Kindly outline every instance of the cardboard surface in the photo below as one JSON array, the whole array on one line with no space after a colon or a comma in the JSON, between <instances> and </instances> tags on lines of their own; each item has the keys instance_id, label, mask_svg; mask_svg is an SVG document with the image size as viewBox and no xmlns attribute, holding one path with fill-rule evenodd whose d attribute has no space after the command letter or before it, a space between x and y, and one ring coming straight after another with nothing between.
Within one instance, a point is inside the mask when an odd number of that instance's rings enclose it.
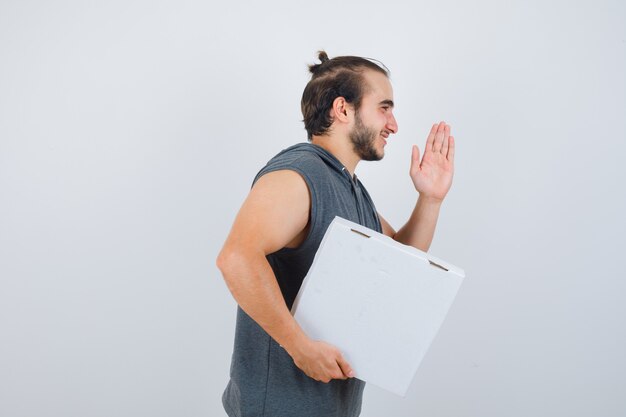
<instances>
[{"instance_id":1,"label":"cardboard surface","mask_svg":"<svg viewBox=\"0 0 626 417\"><path fill-rule=\"evenodd\" d=\"M464 278L464 271L450 264L412 247L401 244L386 236L337 216L329 226L292 308L295 319L311 338L328 342L338 347L355 371L356 377L402 396L405 395L418 367L441 325Z\"/></svg>"}]
</instances>

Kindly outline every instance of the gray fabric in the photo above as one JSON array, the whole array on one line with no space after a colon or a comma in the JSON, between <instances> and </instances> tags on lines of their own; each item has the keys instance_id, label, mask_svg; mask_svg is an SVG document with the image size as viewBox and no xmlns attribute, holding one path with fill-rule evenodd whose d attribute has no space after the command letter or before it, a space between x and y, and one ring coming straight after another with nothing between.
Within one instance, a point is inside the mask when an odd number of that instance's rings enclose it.
<instances>
[{"instance_id":1,"label":"gray fabric","mask_svg":"<svg viewBox=\"0 0 626 417\"><path fill-rule=\"evenodd\" d=\"M238 307L235 335L235 341L230 373L231 378L221 399L229 417L357 417L360 413L364 382L354 378L346 380L333 380L327 384L313 380L296 367L288 353L242 310ZM285 248L266 256L275 274L287 306L291 307L303 280L310 267L323 236L334 217L339 216L381 232L381 225L372 200L359 180L351 177L349 173L334 156L319 146L308 143L301 143L284 150L274 157L257 175L253 183L266 173L286 169L298 172L305 179L311 195L310 231L302 244L295 249Z\"/></svg>"}]
</instances>

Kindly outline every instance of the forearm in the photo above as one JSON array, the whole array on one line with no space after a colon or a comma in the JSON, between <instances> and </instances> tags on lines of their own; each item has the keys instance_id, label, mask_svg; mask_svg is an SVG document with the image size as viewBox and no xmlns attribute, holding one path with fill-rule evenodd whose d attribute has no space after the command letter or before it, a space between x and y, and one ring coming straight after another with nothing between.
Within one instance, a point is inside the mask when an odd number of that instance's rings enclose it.
<instances>
[{"instance_id":1,"label":"forearm","mask_svg":"<svg viewBox=\"0 0 626 417\"><path fill-rule=\"evenodd\" d=\"M278 343L291 353L301 342L306 336L291 314L285 303L273 271L263 253L245 250L224 250L218 258L217 263L228 287L240 307Z\"/></svg>"},{"instance_id":2,"label":"forearm","mask_svg":"<svg viewBox=\"0 0 626 417\"><path fill-rule=\"evenodd\" d=\"M412 246L425 252L427 252L432 242L442 202L442 200L435 199L431 199L420 196L417 201L416 205L407 223L393 235L394 240L404 244Z\"/></svg>"}]
</instances>

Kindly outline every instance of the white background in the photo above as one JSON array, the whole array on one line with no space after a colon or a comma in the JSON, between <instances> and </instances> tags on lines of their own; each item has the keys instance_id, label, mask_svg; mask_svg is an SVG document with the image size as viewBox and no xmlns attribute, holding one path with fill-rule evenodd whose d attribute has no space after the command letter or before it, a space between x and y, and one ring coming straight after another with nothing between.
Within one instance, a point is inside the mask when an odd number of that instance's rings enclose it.
<instances>
[{"instance_id":1,"label":"white background","mask_svg":"<svg viewBox=\"0 0 626 417\"><path fill-rule=\"evenodd\" d=\"M391 138L383 162L362 164L356 169L382 214L398 229L407 218L417 197L407 174L412 143L422 147L431 124L443 119L451 124L457 142L456 179L443 208L431 253L466 269L467 279L404 399L370 386L366 390L362 416L622 416L626 414L626 312L624 159L626 151L626 7L619 1L400 2L344 1L289 2L125 1L97 2L0 1L0 416L223 416L220 397L228 378L236 305L213 263L257 171L279 150L306 139L298 104L308 77L306 64L316 62L316 50L323 48L331 55L359 55L379 59L391 69L400 132Z\"/></svg>"}]
</instances>

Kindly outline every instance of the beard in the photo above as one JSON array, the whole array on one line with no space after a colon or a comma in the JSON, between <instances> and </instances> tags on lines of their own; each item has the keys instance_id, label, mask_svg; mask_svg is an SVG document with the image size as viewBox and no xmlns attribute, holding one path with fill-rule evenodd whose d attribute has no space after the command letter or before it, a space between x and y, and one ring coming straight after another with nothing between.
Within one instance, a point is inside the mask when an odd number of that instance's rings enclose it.
<instances>
[{"instance_id":1,"label":"beard","mask_svg":"<svg viewBox=\"0 0 626 417\"><path fill-rule=\"evenodd\" d=\"M382 159L384 155L378 153L375 146L375 142L379 134L376 130L368 127L363 124L358 111L355 114L355 124L353 128L349 133L349 137L352 143L354 152L359 156L361 160L372 161L378 161Z\"/></svg>"}]
</instances>

